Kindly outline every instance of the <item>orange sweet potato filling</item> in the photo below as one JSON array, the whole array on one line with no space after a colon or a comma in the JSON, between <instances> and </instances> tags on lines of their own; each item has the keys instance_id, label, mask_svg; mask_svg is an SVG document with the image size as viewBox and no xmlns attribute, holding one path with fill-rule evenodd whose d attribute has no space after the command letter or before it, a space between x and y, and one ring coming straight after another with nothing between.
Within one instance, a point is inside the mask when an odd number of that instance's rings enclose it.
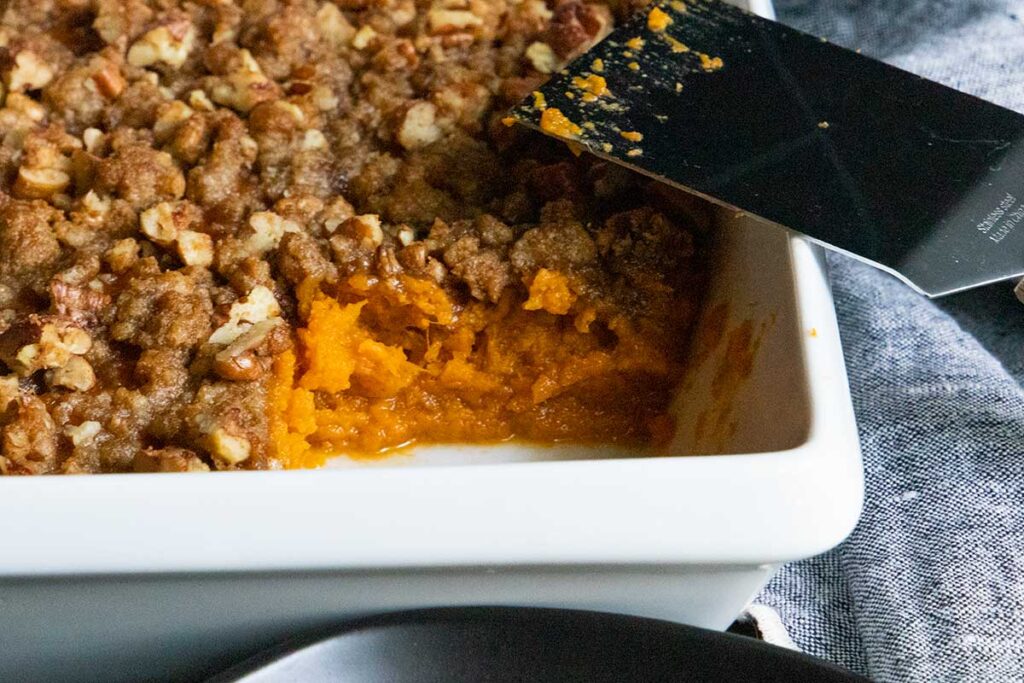
<instances>
[{"instance_id":1,"label":"orange sweet potato filling","mask_svg":"<svg viewBox=\"0 0 1024 683\"><path fill-rule=\"evenodd\" d=\"M683 369L679 350L691 312L657 317L614 316L601 326L592 307L571 309L577 298L564 275L540 269L526 293L510 288L496 305L475 301L458 305L435 283L404 275L396 282L355 275L329 295L314 281L299 287L300 328L293 349L276 357L269 405L272 448L287 467L316 467L333 455L366 456L417 443L494 442L515 439L546 443L571 442L648 445L666 442L675 426L666 412Z\"/></svg>"}]
</instances>

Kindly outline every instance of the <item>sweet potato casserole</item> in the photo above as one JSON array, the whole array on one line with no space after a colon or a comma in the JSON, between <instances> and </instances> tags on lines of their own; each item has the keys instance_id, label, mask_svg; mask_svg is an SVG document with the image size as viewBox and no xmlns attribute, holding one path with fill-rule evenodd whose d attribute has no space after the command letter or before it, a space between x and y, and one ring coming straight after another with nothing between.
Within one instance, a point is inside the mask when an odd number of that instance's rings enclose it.
<instances>
[{"instance_id":1,"label":"sweet potato casserole","mask_svg":"<svg viewBox=\"0 0 1024 683\"><path fill-rule=\"evenodd\" d=\"M674 428L667 410L682 374L684 343L701 295L700 207L627 173L501 122L505 111L642 2L585 3L578 0L12 0L0 3L0 413L2 474L266 469L317 465L333 453L373 454L413 443L524 440L648 444L666 440Z\"/></svg>"}]
</instances>

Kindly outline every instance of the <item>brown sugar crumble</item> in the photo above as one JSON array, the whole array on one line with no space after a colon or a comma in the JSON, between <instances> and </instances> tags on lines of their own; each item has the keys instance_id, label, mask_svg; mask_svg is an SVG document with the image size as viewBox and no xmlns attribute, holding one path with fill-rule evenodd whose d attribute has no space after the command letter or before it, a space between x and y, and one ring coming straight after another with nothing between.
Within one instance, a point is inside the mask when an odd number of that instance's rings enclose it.
<instances>
[{"instance_id":1,"label":"brown sugar crumble","mask_svg":"<svg viewBox=\"0 0 1024 683\"><path fill-rule=\"evenodd\" d=\"M577 0L246 0L84 0L73 2L9 0L0 18L0 473L187 472L315 466L334 453L370 454L414 443L522 439L647 445L665 442L673 428L667 411L683 368L685 344L703 289L703 206L585 154L576 159L562 146L507 124L506 111L645 2L633 0L588 3ZM596 76L581 90L595 98L604 93Z\"/></svg>"}]
</instances>

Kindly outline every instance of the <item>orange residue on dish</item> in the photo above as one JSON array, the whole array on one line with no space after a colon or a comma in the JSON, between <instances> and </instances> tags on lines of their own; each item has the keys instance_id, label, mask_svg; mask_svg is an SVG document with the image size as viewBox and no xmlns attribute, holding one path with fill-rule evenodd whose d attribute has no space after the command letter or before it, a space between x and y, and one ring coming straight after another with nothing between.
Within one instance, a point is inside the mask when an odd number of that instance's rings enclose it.
<instances>
[{"instance_id":1,"label":"orange residue on dish","mask_svg":"<svg viewBox=\"0 0 1024 683\"><path fill-rule=\"evenodd\" d=\"M711 57L705 53L698 53L701 63L702 68L707 71L712 71L720 69L724 66L723 60L719 57Z\"/></svg>"},{"instance_id":2,"label":"orange residue on dish","mask_svg":"<svg viewBox=\"0 0 1024 683\"><path fill-rule=\"evenodd\" d=\"M666 12L655 6L648 15L647 23L648 29L654 32L662 32L673 22L672 18Z\"/></svg>"},{"instance_id":3,"label":"orange residue on dish","mask_svg":"<svg viewBox=\"0 0 1024 683\"><path fill-rule=\"evenodd\" d=\"M510 127L514 125L516 121L515 117L511 116L507 116L501 119L501 123L505 125L506 127Z\"/></svg>"},{"instance_id":4,"label":"orange residue on dish","mask_svg":"<svg viewBox=\"0 0 1024 683\"><path fill-rule=\"evenodd\" d=\"M723 349L711 379L710 390L712 405L699 414L694 425L694 437L699 442L714 439L716 448L723 448L735 431L737 423L733 416L736 400L741 388L752 374L758 352L767 332L774 326L776 318L774 313L756 325L752 320L746 320L726 331L728 308L717 306L704 316L705 332L695 339L698 364L712 352Z\"/></svg>"},{"instance_id":5,"label":"orange residue on dish","mask_svg":"<svg viewBox=\"0 0 1024 683\"><path fill-rule=\"evenodd\" d=\"M680 13L685 13L689 11L685 3L681 0L670 0L669 4L672 9Z\"/></svg>"},{"instance_id":6,"label":"orange residue on dish","mask_svg":"<svg viewBox=\"0 0 1024 683\"><path fill-rule=\"evenodd\" d=\"M300 325L293 348L275 357L268 407L272 451L290 468L319 466L334 453L369 457L416 443L486 443L518 438L537 442L614 443L661 446L673 434L674 422L667 412L683 371L684 340L692 313L678 310L666 318L613 316L597 327L597 309L579 299L568 276L541 269L532 280L527 298L511 289L496 303L474 301L458 305L434 282L403 275L396 281L358 276L326 290L317 283L299 288Z\"/></svg>"},{"instance_id":7,"label":"orange residue on dish","mask_svg":"<svg viewBox=\"0 0 1024 683\"><path fill-rule=\"evenodd\" d=\"M541 115L540 124L541 129L545 131L561 137L578 137L582 132L582 128L571 121L557 108L546 108Z\"/></svg>"},{"instance_id":8,"label":"orange residue on dish","mask_svg":"<svg viewBox=\"0 0 1024 683\"><path fill-rule=\"evenodd\" d=\"M532 94L534 101L534 108L538 110L543 111L547 108L546 97L539 91L533 91Z\"/></svg>"},{"instance_id":9,"label":"orange residue on dish","mask_svg":"<svg viewBox=\"0 0 1024 683\"><path fill-rule=\"evenodd\" d=\"M809 331L809 336L813 338L819 337L818 336L818 331L816 327L812 327Z\"/></svg>"},{"instance_id":10,"label":"orange residue on dish","mask_svg":"<svg viewBox=\"0 0 1024 683\"><path fill-rule=\"evenodd\" d=\"M719 302L705 311L703 316L702 323L698 328L693 341L694 366L700 366L718 346L724 336L729 314L729 307L723 302Z\"/></svg>"},{"instance_id":11,"label":"orange residue on dish","mask_svg":"<svg viewBox=\"0 0 1024 683\"><path fill-rule=\"evenodd\" d=\"M708 414L708 410L703 410L696 417L694 425L694 441L699 444L703 442L705 438L707 430Z\"/></svg>"},{"instance_id":12,"label":"orange residue on dish","mask_svg":"<svg viewBox=\"0 0 1024 683\"><path fill-rule=\"evenodd\" d=\"M639 132L635 131L620 131L620 136L625 139L632 142L639 142L643 140L643 134Z\"/></svg>"},{"instance_id":13,"label":"orange residue on dish","mask_svg":"<svg viewBox=\"0 0 1024 683\"><path fill-rule=\"evenodd\" d=\"M724 354L722 359L718 366L711 383L711 397L717 400L731 392L737 387L751 374L756 353L760 345L761 335L755 333L754 323L750 320L745 320L727 333Z\"/></svg>"},{"instance_id":14,"label":"orange residue on dish","mask_svg":"<svg viewBox=\"0 0 1024 683\"><path fill-rule=\"evenodd\" d=\"M639 71L640 67L638 63L634 61L627 64L627 67L631 70L635 71Z\"/></svg>"},{"instance_id":15,"label":"orange residue on dish","mask_svg":"<svg viewBox=\"0 0 1024 683\"><path fill-rule=\"evenodd\" d=\"M598 58L593 60L591 67L593 71L598 72L603 72L604 68L604 63L602 59Z\"/></svg>"},{"instance_id":16,"label":"orange residue on dish","mask_svg":"<svg viewBox=\"0 0 1024 683\"><path fill-rule=\"evenodd\" d=\"M609 94L606 79L601 76L594 74L590 74L585 77L575 76L572 81L573 86L583 92L582 98L584 102L591 102L602 96Z\"/></svg>"},{"instance_id":17,"label":"orange residue on dish","mask_svg":"<svg viewBox=\"0 0 1024 683\"><path fill-rule=\"evenodd\" d=\"M633 50L640 50L645 46L645 41L641 37L637 36L626 41L625 45L629 48Z\"/></svg>"}]
</instances>

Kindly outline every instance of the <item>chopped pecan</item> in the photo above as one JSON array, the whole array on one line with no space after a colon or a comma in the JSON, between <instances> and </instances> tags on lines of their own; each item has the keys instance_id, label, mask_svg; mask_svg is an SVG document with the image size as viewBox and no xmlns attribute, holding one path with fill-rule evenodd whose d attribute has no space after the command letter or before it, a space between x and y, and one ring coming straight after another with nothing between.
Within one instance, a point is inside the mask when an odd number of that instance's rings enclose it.
<instances>
[{"instance_id":1,"label":"chopped pecan","mask_svg":"<svg viewBox=\"0 0 1024 683\"><path fill-rule=\"evenodd\" d=\"M49 386L57 386L79 391L88 391L96 384L96 377L91 365L83 358L79 356L73 356L61 367L54 369L48 379Z\"/></svg>"},{"instance_id":2,"label":"chopped pecan","mask_svg":"<svg viewBox=\"0 0 1024 683\"><path fill-rule=\"evenodd\" d=\"M153 127L154 137L159 143L168 140L177 131L179 127L193 115L193 109L180 100L175 100L160 107L157 119Z\"/></svg>"},{"instance_id":3,"label":"chopped pecan","mask_svg":"<svg viewBox=\"0 0 1024 683\"><path fill-rule=\"evenodd\" d=\"M154 242L162 246L168 246L174 243L178 238L179 233L186 229L201 218L198 208L186 201L176 201L174 202L162 202L151 208L144 211L140 216L140 226L141 232Z\"/></svg>"},{"instance_id":4,"label":"chopped pecan","mask_svg":"<svg viewBox=\"0 0 1024 683\"><path fill-rule=\"evenodd\" d=\"M26 377L41 369L52 369L62 367L73 357L87 353L92 346L92 339L86 330L67 319L54 316L31 315L14 325L4 336L4 360L19 376Z\"/></svg>"},{"instance_id":5,"label":"chopped pecan","mask_svg":"<svg viewBox=\"0 0 1024 683\"><path fill-rule=\"evenodd\" d=\"M231 305L227 322L220 326L210 335L209 342L215 344L229 344L235 341L254 325L280 316L281 310L273 292L265 286L257 285L246 296Z\"/></svg>"},{"instance_id":6,"label":"chopped pecan","mask_svg":"<svg viewBox=\"0 0 1024 683\"><path fill-rule=\"evenodd\" d=\"M230 466L236 465L248 459L251 455L252 450L251 443L247 438L233 434L221 427L216 427L206 435L205 443L213 456Z\"/></svg>"},{"instance_id":7,"label":"chopped pecan","mask_svg":"<svg viewBox=\"0 0 1024 683\"><path fill-rule=\"evenodd\" d=\"M133 266L138 261L139 255L139 245L137 241L131 238L116 241L106 253L104 257L113 272L117 274L123 273Z\"/></svg>"},{"instance_id":8,"label":"chopped pecan","mask_svg":"<svg viewBox=\"0 0 1024 683\"><path fill-rule=\"evenodd\" d=\"M539 41L531 44L527 49L524 56L534 69L540 73L546 74L550 74L558 69L559 59L550 45Z\"/></svg>"},{"instance_id":9,"label":"chopped pecan","mask_svg":"<svg viewBox=\"0 0 1024 683\"><path fill-rule=\"evenodd\" d=\"M92 79L101 95L109 99L116 99L124 90L127 84L119 68L113 63L107 62L92 75Z\"/></svg>"},{"instance_id":10,"label":"chopped pecan","mask_svg":"<svg viewBox=\"0 0 1024 683\"><path fill-rule=\"evenodd\" d=\"M53 68L49 65L37 54L30 50L20 50L13 56L13 64L10 69L5 75L4 81L11 92L21 92L40 89L50 83L55 75Z\"/></svg>"},{"instance_id":11,"label":"chopped pecan","mask_svg":"<svg viewBox=\"0 0 1024 683\"><path fill-rule=\"evenodd\" d=\"M214 258L214 245L212 237L207 234L190 230L185 230L177 234L176 245L177 254L184 264L188 266L205 267L212 265Z\"/></svg>"},{"instance_id":12,"label":"chopped pecan","mask_svg":"<svg viewBox=\"0 0 1024 683\"><path fill-rule=\"evenodd\" d=\"M195 43L196 32L190 21L183 19L154 29L148 32L132 45L128 52L127 59L132 66L145 67L161 62L175 68L181 67L187 59Z\"/></svg>"},{"instance_id":13,"label":"chopped pecan","mask_svg":"<svg viewBox=\"0 0 1024 683\"><path fill-rule=\"evenodd\" d=\"M40 474L54 471L58 464L58 429L42 400L34 396L24 396L18 399L18 409L15 419L3 429L2 457L0 457L0 473L9 474Z\"/></svg>"},{"instance_id":14,"label":"chopped pecan","mask_svg":"<svg viewBox=\"0 0 1024 683\"><path fill-rule=\"evenodd\" d=\"M285 219L276 213L267 211L253 213L249 220L249 225L253 232L247 242L247 247L254 253L260 255L277 248L282 238L287 233L300 231L299 226L293 221Z\"/></svg>"},{"instance_id":15,"label":"chopped pecan","mask_svg":"<svg viewBox=\"0 0 1024 683\"><path fill-rule=\"evenodd\" d=\"M389 246L383 246L379 248L377 256L377 270L379 275L384 278L392 277L401 273L403 269L396 257L394 249Z\"/></svg>"},{"instance_id":16,"label":"chopped pecan","mask_svg":"<svg viewBox=\"0 0 1024 683\"><path fill-rule=\"evenodd\" d=\"M71 284L61 279L53 279L50 284L51 302L52 309L57 315L66 317L81 324L90 324L94 322L98 314L107 308L111 302L111 296L101 289L93 288L87 285L77 285Z\"/></svg>"},{"instance_id":17,"label":"chopped pecan","mask_svg":"<svg viewBox=\"0 0 1024 683\"><path fill-rule=\"evenodd\" d=\"M28 199L45 199L64 191L69 185L71 181L70 175L62 170L51 168L29 168L22 166L19 170L13 189L16 196Z\"/></svg>"},{"instance_id":18,"label":"chopped pecan","mask_svg":"<svg viewBox=\"0 0 1024 683\"><path fill-rule=\"evenodd\" d=\"M399 142L405 149L412 150L425 146L438 140L442 136L442 131L436 121L437 108L433 103L425 101L419 101L413 103L407 110L397 133L397 138Z\"/></svg>"},{"instance_id":19,"label":"chopped pecan","mask_svg":"<svg viewBox=\"0 0 1024 683\"><path fill-rule=\"evenodd\" d=\"M273 355L282 352L288 345L287 325L279 317L256 323L215 356L213 367L216 373L222 378L234 381L245 381L258 379L270 369Z\"/></svg>"},{"instance_id":20,"label":"chopped pecan","mask_svg":"<svg viewBox=\"0 0 1024 683\"><path fill-rule=\"evenodd\" d=\"M64 427L63 432L71 441L74 447L79 447L91 443L102 430L102 425L96 421L91 420L85 421L78 425L68 425Z\"/></svg>"},{"instance_id":21,"label":"chopped pecan","mask_svg":"<svg viewBox=\"0 0 1024 683\"><path fill-rule=\"evenodd\" d=\"M351 40L356 30L333 2L325 2L316 15L317 23L322 37L335 46L340 46Z\"/></svg>"},{"instance_id":22,"label":"chopped pecan","mask_svg":"<svg viewBox=\"0 0 1024 683\"><path fill-rule=\"evenodd\" d=\"M612 20L608 7L574 0L570 0L561 4L556 8L547 32L545 42L565 61L583 52L604 37L610 31Z\"/></svg>"},{"instance_id":23,"label":"chopped pecan","mask_svg":"<svg viewBox=\"0 0 1024 683\"><path fill-rule=\"evenodd\" d=\"M352 36L351 43L352 47L358 50L363 50L370 46L375 40L378 34L370 25L364 25Z\"/></svg>"},{"instance_id":24,"label":"chopped pecan","mask_svg":"<svg viewBox=\"0 0 1024 683\"><path fill-rule=\"evenodd\" d=\"M383 241L384 236L379 215L374 214L365 214L354 216L343 223L338 233L353 238L359 241L361 245L367 248L373 248L379 246Z\"/></svg>"},{"instance_id":25,"label":"chopped pecan","mask_svg":"<svg viewBox=\"0 0 1024 683\"><path fill-rule=\"evenodd\" d=\"M471 31L483 25L483 20L471 11L467 10L436 8L430 10L427 15L427 21L430 32L435 35L440 35Z\"/></svg>"},{"instance_id":26,"label":"chopped pecan","mask_svg":"<svg viewBox=\"0 0 1024 683\"><path fill-rule=\"evenodd\" d=\"M0 413L6 412L11 403L18 399L20 395L20 386L19 377L14 374L0 376Z\"/></svg>"},{"instance_id":27,"label":"chopped pecan","mask_svg":"<svg viewBox=\"0 0 1024 683\"><path fill-rule=\"evenodd\" d=\"M147 449L138 453L133 460L133 471L138 472L209 472L210 468L197 454L188 449L173 447L167 447L158 449Z\"/></svg>"},{"instance_id":28,"label":"chopped pecan","mask_svg":"<svg viewBox=\"0 0 1024 683\"><path fill-rule=\"evenodd\" d=\"M239 68L218 79L212 86L210 96L213 102L229 107L243 113L249 112L259 103L276 99L281 93L279 86L265 75L258 63L247 50L240 50Z\"/></svg>"}]
</instances>

